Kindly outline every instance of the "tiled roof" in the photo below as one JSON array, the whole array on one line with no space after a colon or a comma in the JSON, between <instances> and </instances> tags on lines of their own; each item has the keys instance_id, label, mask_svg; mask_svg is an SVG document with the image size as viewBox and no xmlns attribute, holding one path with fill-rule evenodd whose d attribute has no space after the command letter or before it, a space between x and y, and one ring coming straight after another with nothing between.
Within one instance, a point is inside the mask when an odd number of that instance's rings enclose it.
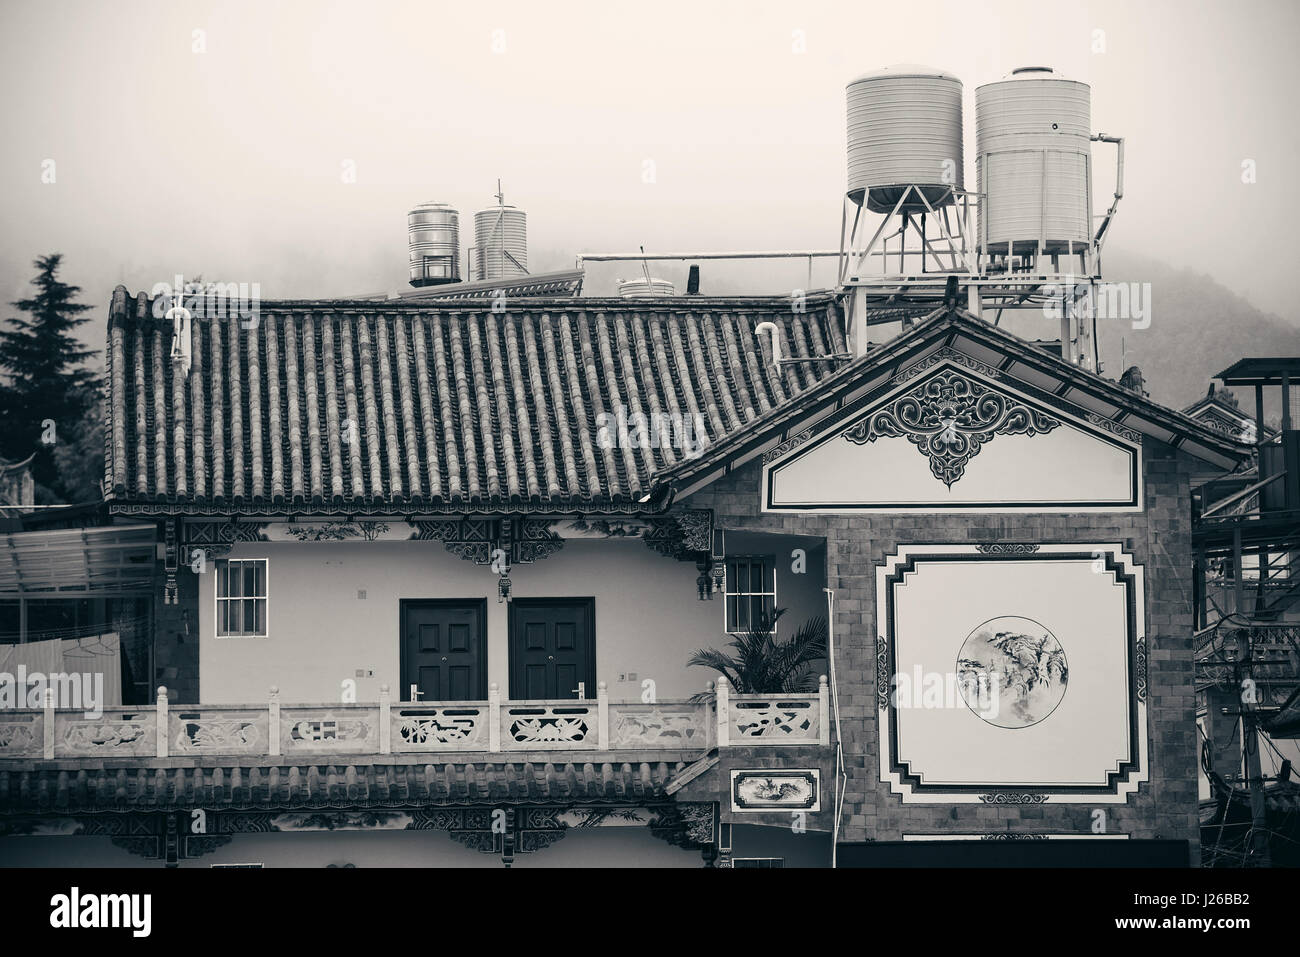
<instances>
[{"instance_id":1,"label":"tiled roof","mask_svg":"<svg viewBox=\"0 0 1300 957\"><path fill-rule=\"evenodd\" d=\"M1245 461L1252 449L1219 431L1118 385L1113 381L1075 365L961 309L938 308L916 326L826 375L795 402L776 408L711 444L704 454L669 465L656 475L656 481L673 482L681 495L689 494L691 480L710 476L769 450L796 434L808 420L841 403L846 391L853 390L858 397L943 348L968 349L973 358L998 366L999 374L1039 383L1039 389L1052 386L1051 401L1076 405L1086 415L1167 441L1224 469Z\"/></svg>"},{"instance_id":2,"label":"tiled roof","mask_svg":"<svg viewBox=\"0 0 1300 957\"><path fill-rule=\"evenodd\" d=\"M186 806L217 808L280 808L373 805L392 806L454 804L485 802L636 802L665 797L665 784L687 765L681 754L664 754L656 762L610 760L611 755L553 755L544 760L469 760L459 755L456 762L404 763L377 764L301 763L268 766L218 762L191 766L150 767L148 758L107 768L104 763L61 767L55 762L24 762L20 768L0 767L0 809L9 812L68 812Z\"/></svg>"},{"instance_id":3,"label":"tiled roof","mask_svg":"<svg viewBox=\"0 0 1300 957\"><path fill-rule=\"evenodd\" d=\"M151 300L116 289L109 318L106 482L113 511L155 512L301 513L519 511L623 510L633 508L649 490L651 474L682 461L682 448L600 447L600 414L699 418L709 444L753 421L835 371L836 361L791 363L774 373L766 341L753 333L758 322L773 321L781 332L783 357L807 358L845 351L842 324L829 297L807 299L805 312L794 312L787 298L728 299L693 297L643 301L575 298L510 300L502 313L487 303L316 301L263 302L255 330L231 319L196 318L191 324L192 365L187 378L170 359L172 323L155 317Z\"/></svg>"}]
</instances>

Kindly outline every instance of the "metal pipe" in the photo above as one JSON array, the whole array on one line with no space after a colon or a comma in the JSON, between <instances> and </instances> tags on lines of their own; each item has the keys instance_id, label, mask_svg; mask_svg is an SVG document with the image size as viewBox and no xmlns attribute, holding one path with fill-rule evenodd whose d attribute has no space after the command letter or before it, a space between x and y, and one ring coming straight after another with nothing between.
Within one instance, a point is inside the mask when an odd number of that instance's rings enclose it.
<instances>
[{"instance_id":1,"label":"metal pipe","mask_svg":"<svg viewBox=\"0 0 1300 957\"><path fill-rule=\"evenodd\" d=\"M654 254L636 253L581 253L576 256L577 268L585 261L617 261L715 259L768 259L773 258L840 257L840 250L779 250L773 251L697 252L681 252Z\"/></svg>"},{"instance_id":2,"label":"metal pipe","mask_svg":"<svg viewBox=\"0 0 1300 957\"><path fill-rule=\"evenodd\" d=\"M781 355L779 331L775 323L767 320L758 324L755 328L755 335L760 336L765 333L770 333L772 358L772 364L778 375L781 370Z\"/></svg>"},{"instance_id":3,"label":"metal pipe","mask_svg":"<svg viewBox=\"0 0 1300 957\"><path fill-rule=\"evenodd\" d=\"M834 619L834 590L825 586L823 590L827 597L828 663L832 708L835 726L836 748L835 786L833 794L834 808L832 843L832 869L837 867L837 854L838 836L844 798L847 787L847 775L844 764L837 677L835 662Z\"/></svg>"},{"instance_id":4,"label":"metal pipe","mask_svg":"<svg viewBox=\"0 0 1300 957\"><path fill-rule=\"evenodd\" d=\"M1124 138L1111 136L1104 134L1095 134L1090 138L1094 141L1115 144L1117 148L1117 178L1114 196L1118 199L1123 197Z\"/></svg>"}]
</instances>

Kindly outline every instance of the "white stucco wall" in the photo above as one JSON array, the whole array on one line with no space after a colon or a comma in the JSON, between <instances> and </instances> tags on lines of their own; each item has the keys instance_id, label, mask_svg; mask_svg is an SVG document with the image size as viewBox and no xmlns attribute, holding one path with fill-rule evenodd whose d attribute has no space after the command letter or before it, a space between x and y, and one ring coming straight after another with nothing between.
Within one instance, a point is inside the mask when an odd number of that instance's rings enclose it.
<instances>
[{"instance_id":1,"label":"white stucco wall","mask_svg":"<svg viewBox=\"0 0 1300 957\"><path fill-rule=\"evenodd\" d=\"M200 577L200 701L207 704L263 702L271 685L279 686L283 703L337 701L345 678L356 680L358 701L377 700L380 684L388 684L396 699L399 691L399 599L487 598L488 678L508 694L508 605L497 601L497 576L487 568L449 554L439 542L411 542L251 543L235 546L229 558L268 558L269 605L267 638L215 638L215 577L211 568ZM685 698L703 689L713 674L684 664L695 648L723 645L721 595L708 602L696 599L696 565L664 558L639 541L570 540L556 553L540 562L512 567L514 597L595 597L597 680L607 682L611 700L640 700L642 679L653 678L660 700Z\"/></svg>"}]
</instances>

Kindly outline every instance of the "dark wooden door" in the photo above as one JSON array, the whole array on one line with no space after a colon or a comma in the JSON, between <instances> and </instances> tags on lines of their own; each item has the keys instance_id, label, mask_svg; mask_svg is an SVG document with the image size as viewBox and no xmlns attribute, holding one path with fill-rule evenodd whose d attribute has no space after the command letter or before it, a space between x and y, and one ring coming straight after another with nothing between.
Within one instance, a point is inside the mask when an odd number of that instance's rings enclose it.
<instances>
[{"instance_id":1,"label":"dark wooden door","mask_svg":"<svg viewBox=\"0 0 1300 957\"><path fill-rule=\"evenodd\" d=\"M515 700L594 698L596 694L594 599L515 599L510 606L510 697Z\"/></svg>"},{"instance_id":2,"label":"dark wooden door","mask_svg":"<svg viewBox=\"0 0 1300 957\"><path fill-rule=\"evenodd\" d=\"M487 695L486 652L486 599L470 600L404 600L401 604L401 663L402 681L399 700L411 700L411 685L416 685L421 693L418 701L448 701L485 700Z\"/></svg>"}]
</instances>

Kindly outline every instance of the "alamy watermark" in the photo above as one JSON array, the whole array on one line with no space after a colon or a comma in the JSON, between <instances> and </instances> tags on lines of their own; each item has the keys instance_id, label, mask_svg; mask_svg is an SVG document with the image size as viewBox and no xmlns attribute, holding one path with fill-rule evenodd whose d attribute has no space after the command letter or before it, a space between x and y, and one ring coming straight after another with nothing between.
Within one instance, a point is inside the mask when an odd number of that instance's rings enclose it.
<instances>
[{"instance_id":1,"label":"alamy watermark","mask_svg":"<svg viewBox=\"0 0 1300 957\"><path fill-rule=\"evenodd\" d=\"M1146 329L1151 325L1152 288L1150 283L1101 282L1077 281L1068 275L1062 283L1045 285L1043 289L1043 311L1046 318L1058 320L1064 317L1068 302L1070 315L1090 314L1099 320L1111 320L1130 321L1133 329Z\"/></svg>"},{"instance_id":2,"label":"alamy watermark","mask_svg":"<svg viewBox=\"0 0 1300 957\"><path fill-rule=\"evenodd\" d=\"M225 319L236 318L241 319L241 327L247 330L256 329L260 320L261 283L205 282L198 280L185 281L183 275L175 274L174 283L162 282L153 284L150 295L153 300L153 314L156 319L167 318L169 311L177 305L177 296L181 299L180 304L195 318Z\"/></svg>"},{"instance_id":3,"label":"alamy watermark","mask_svg":"<svg viewBox=\"0 0 1300 957\"><path fill-rule=\"evenodd\" d=\"M67 673L63 672L49 673L28 670L25 665L19 665L14 673L0 671L0 710L23 709L40 709L44 707L46 690L53 690L55 708L63 710L82 711L86 719L97 719L103 716L104 690L104 676L103 672Z\"/></svg>"},{"instance_id":4,"label":"alamy watermark","mask_svg":"<svg viewBox=\"0 0 1300 957\"><path fill-rule=\"evenodd\" d=\"M694 458L701 454L709 442L703 414L662 413L656 412L649 415L639 412L630 412L620 404L613 413L603 412L597 416L597 444L601 449L620 448L671 448L681 451L686 458Z\"/></svg>"},{"instance_id":5,"label":"alamy watermark","mask_svg":"<svg viewBox=\"0 0 1300 957\"><path fill-rule=\"evenodd\" d=\"M1001 682L999 673L989 671L973 672L926 672L917 664L911 673L897 672L892 679L891 705L896 709L953 709L968 708L987 721L998 718L1001 701Z\"/></svg>"},{"instance_id":6,"label":"alamy watermark","mask_svg":"<svg viewBox=\"0 0 1300 957\"><path fill-rule=\"evenodd\" d=\"M67 894L56 894L50 898L50 927L57 929L128 929L135 938L150 937L152 895L147 893L83 893L79 887L73 885Z\"/></svg>"}]
</instances>

